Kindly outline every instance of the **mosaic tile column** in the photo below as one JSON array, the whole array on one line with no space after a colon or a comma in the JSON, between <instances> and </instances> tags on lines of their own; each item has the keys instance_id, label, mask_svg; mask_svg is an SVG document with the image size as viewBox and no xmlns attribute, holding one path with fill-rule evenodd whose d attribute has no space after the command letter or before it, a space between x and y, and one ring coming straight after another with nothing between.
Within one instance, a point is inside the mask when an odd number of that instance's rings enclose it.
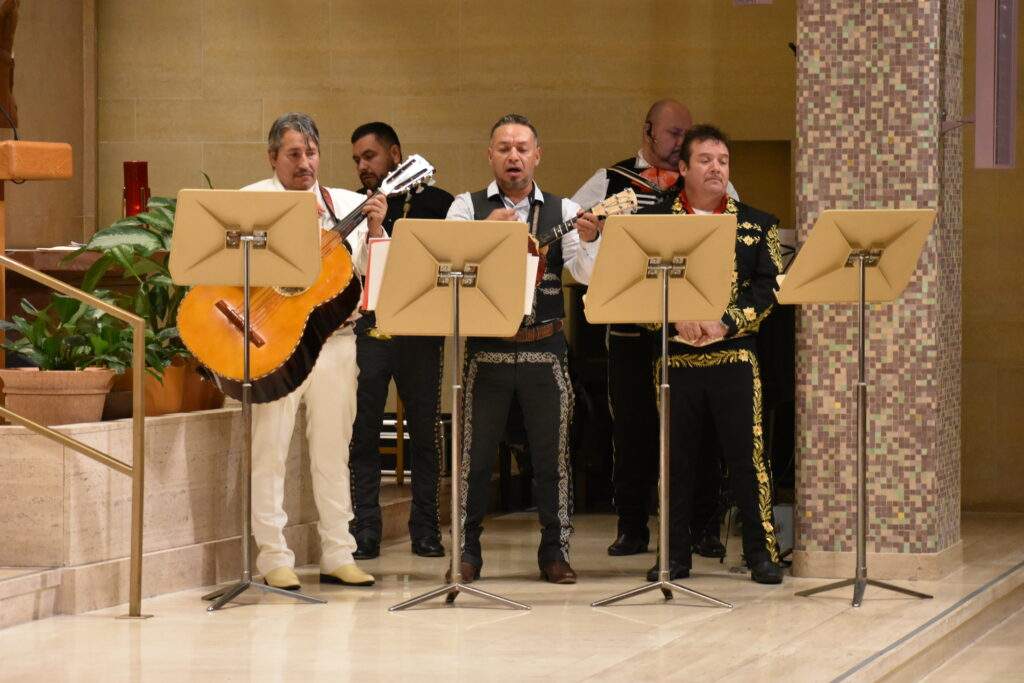
<instances>
[{"instance_id":1,"label":"mosaic tile column","mask_svg":"<svg viewBox=\"0 0 1024 683\"><path fill-rule=\"evenodd\" d=\"M877 578L938 578L953 569L960 560L961 187L962 163L960 131L941 133L941 121L961 119L963 0L881 1L803 0L798 8L797 127L797 239L804 241L820 212L828 208L939 208L940 215L908 290L895 304L868 307L867 379L868 383L868 573ZM803 306L797 321L797 485L795 575L849 578L854 572L857 435L855 409L857 311L855 305Z\"/></svg>"}]
</instances>

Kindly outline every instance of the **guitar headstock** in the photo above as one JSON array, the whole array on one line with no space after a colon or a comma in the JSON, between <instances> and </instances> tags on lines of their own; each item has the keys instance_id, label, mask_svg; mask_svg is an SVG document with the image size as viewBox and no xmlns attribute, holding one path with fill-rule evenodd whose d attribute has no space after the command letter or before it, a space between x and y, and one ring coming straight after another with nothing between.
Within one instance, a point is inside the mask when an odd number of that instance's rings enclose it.
<instances>
[{"instance_id":1,"label":"guitar headstock","mask_svg":"<svg viewBox=\"0 0 1024 683\"><path fill-rule=\"evenodd\" d=\"M628 188L620 192L610 196L591 209L596 216L603 217L633 213L638 207L638 201L634 190Z\"/></svg>"},{"instance_id":2,"label":"guitar headstock","mask_svg":"<svg viewBox=\"0 0 1024 683\"><path fill-rule=\"evenodd\" d=\"M412 154L405 159L402 163L386 176L379 187L379 191L386 195L391 195L406 191L429 182L435 172L434 167L420 155Z\"/></svg>"}]
</instances>

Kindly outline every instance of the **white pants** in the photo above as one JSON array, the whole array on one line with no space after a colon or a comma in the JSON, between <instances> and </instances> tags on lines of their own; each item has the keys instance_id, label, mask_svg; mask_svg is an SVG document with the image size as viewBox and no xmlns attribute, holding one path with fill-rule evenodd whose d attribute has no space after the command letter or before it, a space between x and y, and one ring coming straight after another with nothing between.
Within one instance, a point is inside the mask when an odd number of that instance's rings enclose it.
<instances>
[{"instance_id":1,"label":"white pants","mask_svg":"<svg viewBox=\"0 0 1024 683\"><path fill-rule=\"evenodd\" d=\"M253 406L252 485L252 528L259 550L256 565L261 575L280 567L294 567L294 554L287 546L283 533L288 518L283 508L285 465L299 404L305 401L307 422L306 435L308 441L314 498L319 514L318 528L322 551L320 563L321 571L327 573L351 562L357 544L349 531L349 521L353 518L349 471L349 446L356 409L357 364L355 336L350 326L328 338L310 374L302 385L290 394L278 400Z\"/></svg>"}]
</instances>

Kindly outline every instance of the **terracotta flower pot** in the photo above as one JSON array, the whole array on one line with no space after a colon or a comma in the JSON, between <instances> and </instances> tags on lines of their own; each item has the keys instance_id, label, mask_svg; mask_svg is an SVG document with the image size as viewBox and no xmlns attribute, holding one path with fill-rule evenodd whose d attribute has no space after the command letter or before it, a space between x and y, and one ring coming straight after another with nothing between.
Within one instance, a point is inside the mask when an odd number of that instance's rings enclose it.
<instances>
[{"instance_id":1,"label":"terracotta flower pot","mask_svg":"<svg viewBox=\"0 0 1024 683\"><path fill-rule=\"evenodd\" d=\"M0 380L3 384L4 403L7 408L43 425L73 424L99 421L103 411L104 401L114 379L114 371L104 368L90 368L78 371L41 371L36 368L20 368L16 369L0 369Z\"/></svg>"},{"instance_id":2,"label":"terracotta flower pot","mask_svg":"<svg viewBox=\"0 0 1024 683\"><path fill-rule=\"evenodd\" d=\"M189 412L223 407L224 396L213 384L202 379L196 371L197 363L192 359L176 361L164 371L162 383L147 373L144 380L146 396L146 416L154 416L182 412ZM112 420L131 417L132 405L132 378L130 369L116 379L103 413L103 420Z\"/></svg>"}]
</instances>

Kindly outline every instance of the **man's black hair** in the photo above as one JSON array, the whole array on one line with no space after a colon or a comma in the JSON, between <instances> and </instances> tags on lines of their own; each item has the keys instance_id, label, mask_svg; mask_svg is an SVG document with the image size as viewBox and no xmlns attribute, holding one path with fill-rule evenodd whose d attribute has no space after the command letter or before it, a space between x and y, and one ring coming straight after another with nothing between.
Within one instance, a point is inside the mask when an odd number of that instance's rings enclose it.
<instances>
[{"instance_id":1,"label":"man's black hair","mask_svg":"<svg viewBox=\"0 0 1024 683\"><path fill-rule=\"evenodd\" d=\"M526 116L515 113L510 113L501 117L492 127L490 134L492 138L495 131L499 128L506 125L522 125L528 127L534 135L535 141L539 142L539 135L536 128Z\"/></svg>"},{"instance_id":2,"label":"man's black hair","mask_svg":"<svg viewBox=\"0 0 1024 683\"><path fill-rule=\"evenodd\" d=\"M396 131L391 126L384 122L376 121L363 124L357 127L353 132L351 138L351 144L371 133L376 136L378 140L386 149L393 145L402 148Z\"/></svg>"},{"instance_id":3,"label":"man's black hair","mask_svg":"<svg viewBox=\"0 0 1024 683\"><path fill-rule=\"evenodd\" d=\"M687 131L683 139L681 146L681 158L689 167L692 150L693 143L713 140L721 143L729 150L729 138L718 128L709 124L697 124L690 127Z\"/></svg>"}]
</instances>

